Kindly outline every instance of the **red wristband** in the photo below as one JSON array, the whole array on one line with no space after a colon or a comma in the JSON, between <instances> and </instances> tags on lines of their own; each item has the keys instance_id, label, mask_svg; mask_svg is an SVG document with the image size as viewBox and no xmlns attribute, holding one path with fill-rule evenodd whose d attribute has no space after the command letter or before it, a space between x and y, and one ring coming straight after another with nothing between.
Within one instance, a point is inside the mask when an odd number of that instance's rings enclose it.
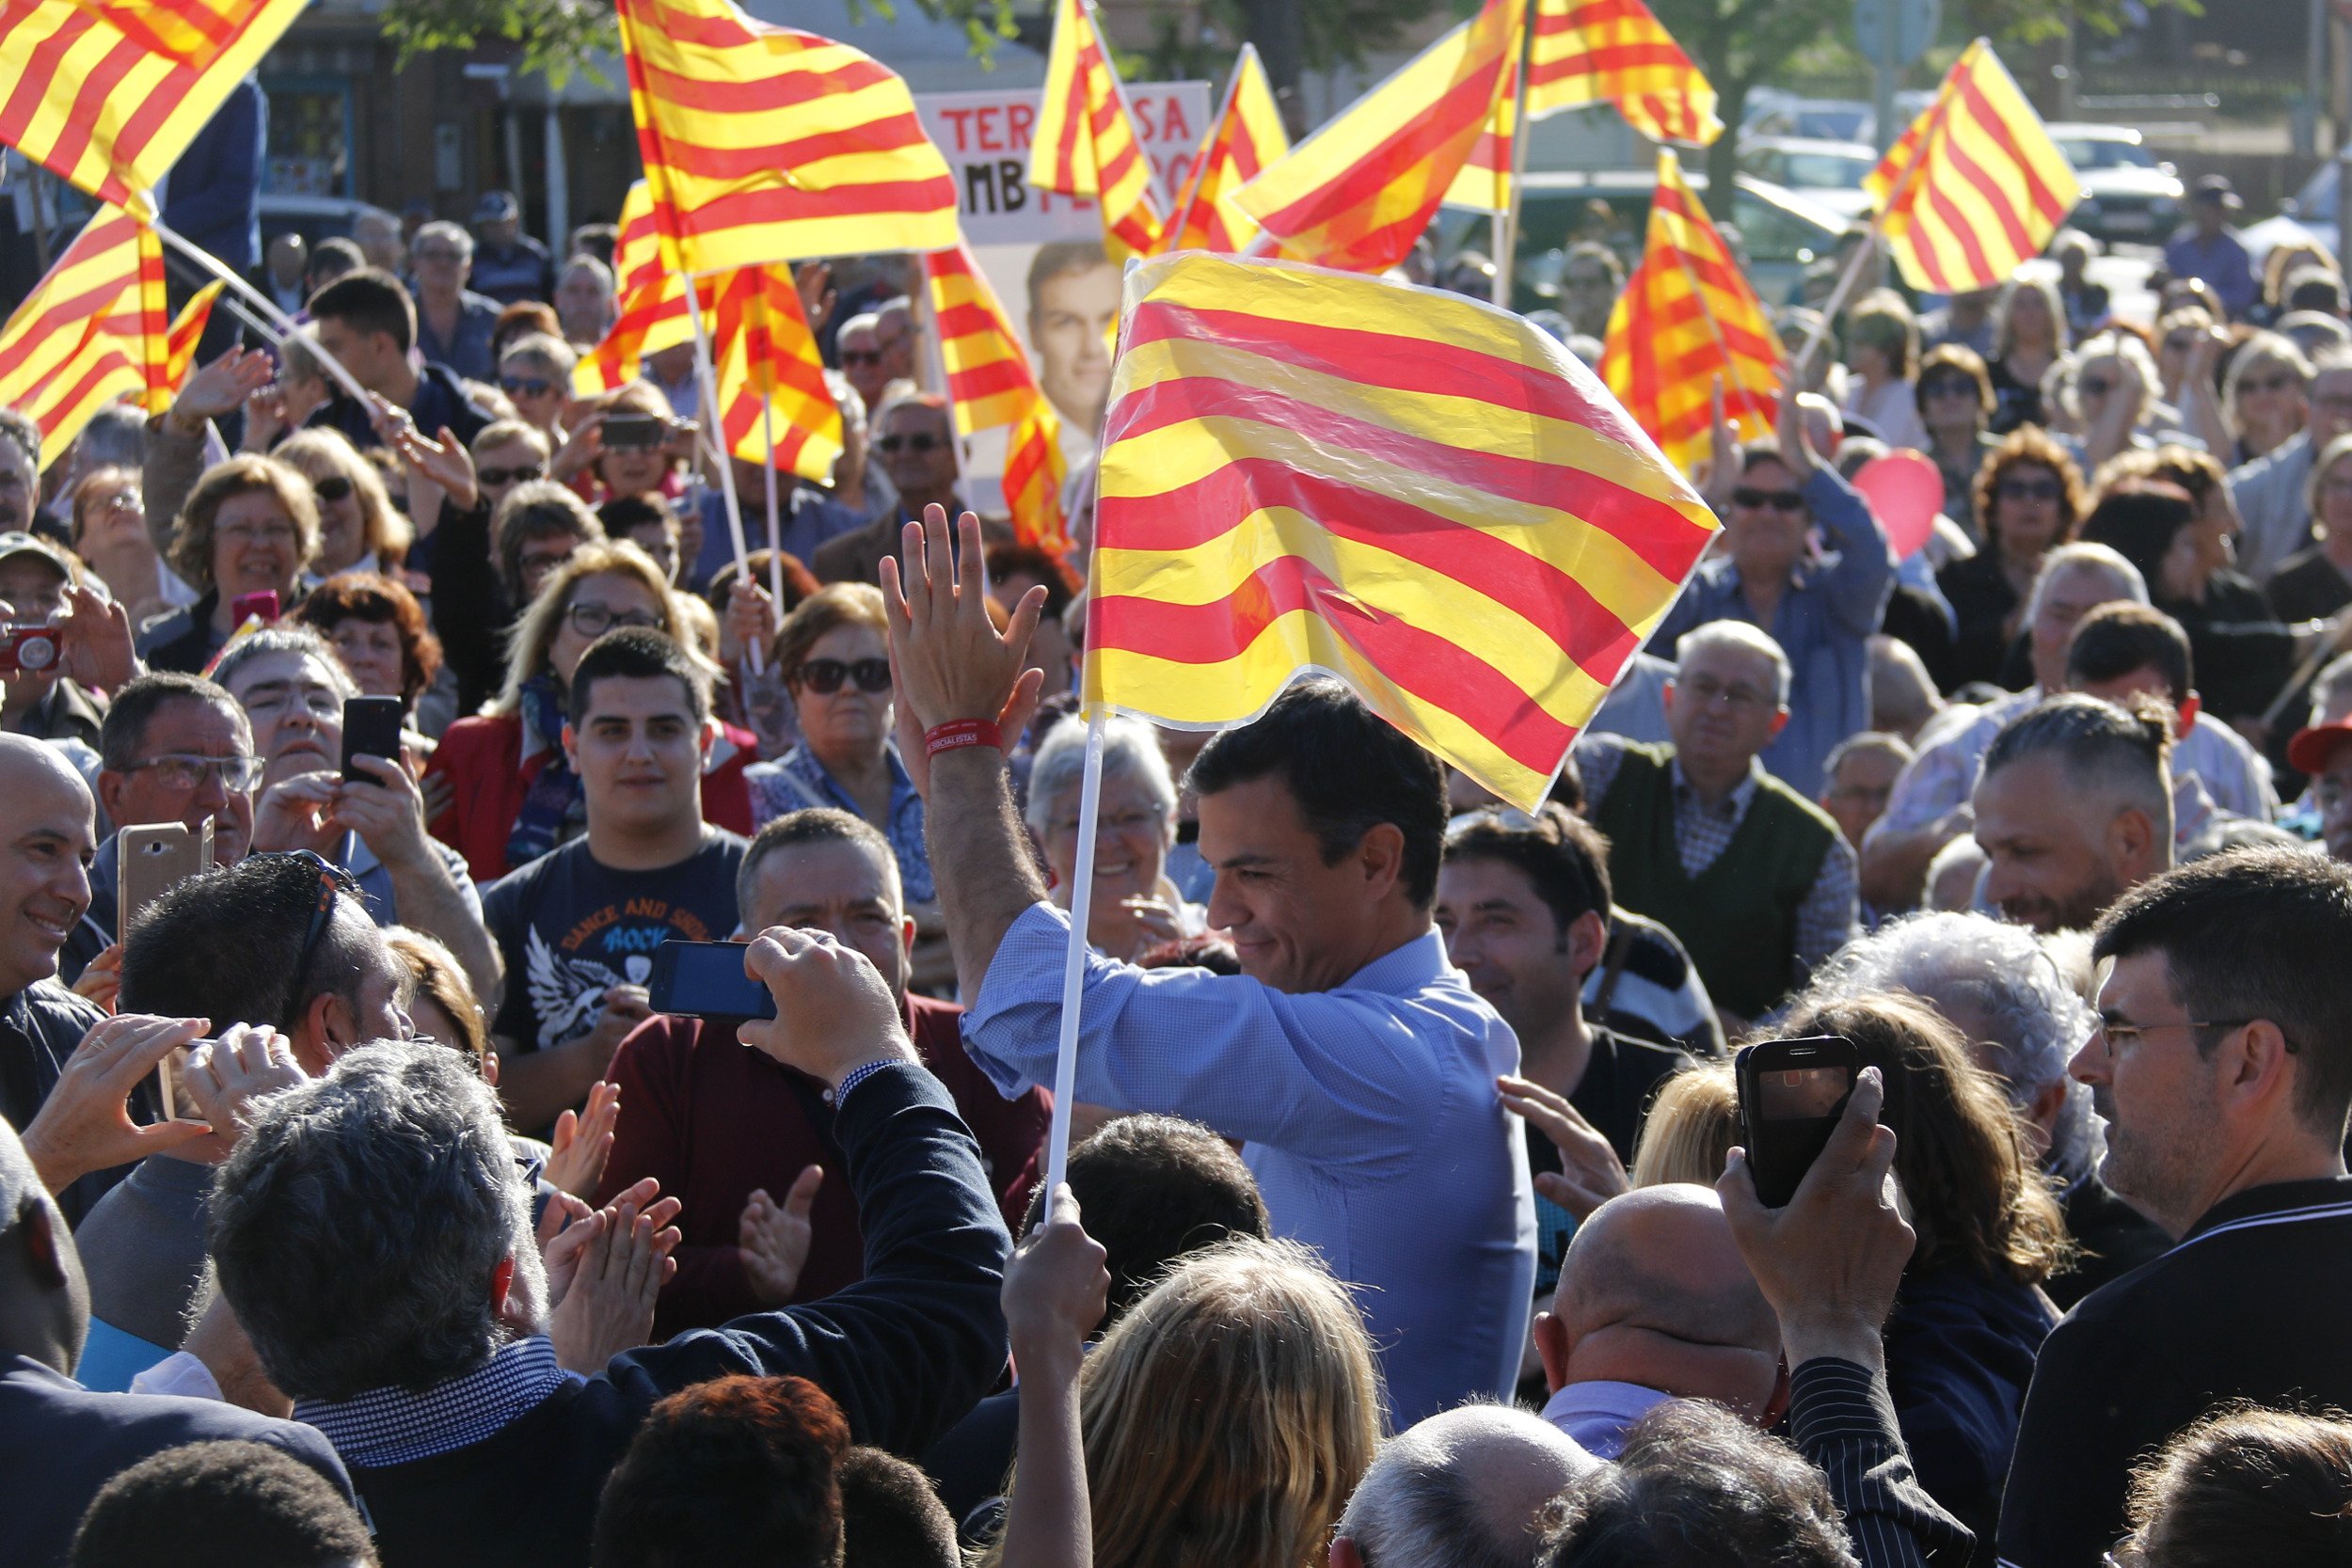
<instances>
[{"instance_id":1,"label":"red wristband","mask_svg":"<svg viewBox=\"0 0 2352 1568\"><path fill-rule=\"evenodd\" d=\"M962 720L943 723L927 730L924 736L927 755L935 756L942 752L980 746L1001 750L1002 738L998 725L986 720Z\"/></svg>"}]
</instances>

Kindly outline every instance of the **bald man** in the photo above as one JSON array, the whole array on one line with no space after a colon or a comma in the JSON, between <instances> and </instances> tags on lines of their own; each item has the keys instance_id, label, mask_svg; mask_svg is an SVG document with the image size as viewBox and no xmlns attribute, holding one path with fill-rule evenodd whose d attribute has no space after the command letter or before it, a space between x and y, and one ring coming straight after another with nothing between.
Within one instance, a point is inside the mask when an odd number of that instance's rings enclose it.
<instances>
[{"instance_id":1,"label":"bald man","mask_svg":"<svg viewBox=\"0 0 2352 1568\"><path fill-rule=\"evenodd\" d=\"M1602 1205L1580 1227L1566 1252L1550 1312L1536 1315L1534 1333L1551 1397L1542 1416L1593 1455L1613 1461L1622 1449L1625 1433L1647 1410L1671 1398L1710 1399L1761 1428L1775 1422L1787 1399L1778 1321L1740 1256L1716 1194L1705 1186L1672 1184L1634 1190Z\"/></svg>"},{"instance_id":2,"label":"bald man","mask_svg":"<svg viewBox=\"0 0 2352 1568\"><path fill-rule=\"evenodd\" d=\"M1465 1563L1530 1562L1537 1543L1536 1514L1564 1488L1599 1462L1557 1430L1524 1411L1500 1405L1474 1403L1429 1417L1382 1444L1345 1507L1329 1553L1330 1568L1437 1568Z\"/></svg>"},{"instance_id":3,"label":"bald man","mask_svg":"<svg viewBox=\"0 0 2352 1568\"><path fill-rule=\"evenodd\" d=\"M0 1562L43 1567L63 1563L81 1516L99 1489L119 1471L167 1449L192 1442L239 1439L270 1444L319 1470L348 1498L349 1481L331 1446L313 1429L213 1400L91 1392L73 1381L88 1329L87 1291L71 1232L12 1127L0 1121L0 1473L8 1476L8 1505L0 1509Z\"/></svg>"}]
</instances>

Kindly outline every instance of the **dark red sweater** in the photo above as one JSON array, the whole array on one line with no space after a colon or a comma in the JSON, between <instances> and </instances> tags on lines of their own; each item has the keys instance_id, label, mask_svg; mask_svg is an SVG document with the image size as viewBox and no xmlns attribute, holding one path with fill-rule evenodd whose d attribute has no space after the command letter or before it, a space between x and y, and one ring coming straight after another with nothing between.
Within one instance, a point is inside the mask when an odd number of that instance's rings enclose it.
<instances>
[{"instance_id":1,"label":"dark red sweater","mask_svg":"<svg viewBox=\"0 0 2352 1568\"><path fill-rule=\"evenodd\" d=\"M819 1084L691 1018L656 1016L628 1036L616 1056L612 1075L621 1090L615 1142L596 1203L649 1175L683 1203L677 1275L661 1291L654 1327L657 1342L689 1328L713 1326L765 1308L752 1294L737 1248L739 1217L752 1191L763 1188L780 1203L803 1167L817 1163L827 1172L812 1211L813 1241L794 1301L818 1300L862 1278L864 1242L839 1149L829 1133ZM1050 1097L1041 1089L1007 1102L963 1052L955 1006L914 996L910 1027L917 1053L946 1087L977 1140L991 1186L1011 1228L1025 1210L1050 1114Z\"/></svg>"}]
</instances>

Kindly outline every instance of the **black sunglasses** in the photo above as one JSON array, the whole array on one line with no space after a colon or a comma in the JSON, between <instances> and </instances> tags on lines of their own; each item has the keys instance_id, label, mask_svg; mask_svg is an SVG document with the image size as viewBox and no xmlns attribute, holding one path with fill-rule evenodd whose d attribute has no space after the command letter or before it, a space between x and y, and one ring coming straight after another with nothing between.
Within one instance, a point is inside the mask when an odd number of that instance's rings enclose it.
<instances>
[{"instance_id":1,"label":"black sunglasses","mask_svg":"<svg viewBox=\"0 0 2352 1568\"><path fill-rule=\"evenodd\" d=\"M352 480L342 476L330 476L314 483L312 486L316 499L325 502L336 502L350 498L355 488Z\"/></svg>"},{"instance_id":2,"label":"black sunglasses","mask_svg":"<svg viewBox=\"0 0 2352 1568\"><path fill-rule=\"evenodd\" d=\"M484 467L477 472L477 481L482 485L495 487L538 479L545 473L542 466L534 464L512 467Z\"/></svg>"},{"instance_id":3,"label":"black sunglasses","mask_svg":"<svg viewBox=\"0 0 2352 1568\"><path fill-rule=\"evenodd\" d=\"M1805 504L1802 493L1795 489L1770 490L1743 485L1735 488L1732 499L1735 504L1743 508L1757 509L1768 506L1790 514L1803 510Z\"/></svg>"},{"instance_id":4,"label":"black sunglasses","mask_svg":"<svg viewBox=\"0 0 2352 1568\"><path fill-rule=\"evenodd\" d=\"M2062 496L2062 488L2058 481L2052 479L2034 480L2004 479L1997 485L1997 494L2000 499L2048 501L2058 500Z\"/></svg>"},{"instance_id":5,"label":"black sunglasses","mask_svg":"<svg viewBox=\"0 0 2352 1568\"><path fill-rule=\"evenodd\" d=\"M868 658L849 662L829 658L817 658L804 661L794 674L794 682L819 695L836 694L846 682L853 679L860 689L869 694L880 694L891 689L890 666L886 658Z\"/></svg>"},{"instance_id":6,"label":"black sunglasses","mask_svg":"<svg viewBox=\"0 0 2352 1568\"><path fill-rule=\"evenodd\" d=\"M1976 397L1979 391L1977 384L1972 380L1955 377L1931 380L1922 385L1922 393L1925 397L1962 396Z\"/></svg>"},{"instance_id":7,"label":"black sunglasses","mask_svg":"<svg viewBox=\"0 0 2352 1568\"><path fill-rule=\"evenodd\" d=\"M2115 384L2106 378L2097 377L2087 377L2079 385L2079 390L2083 395L2095 398L2103 398L2112 391Z\"/></svg>"},{"instance_id":8,"label":"black sunglasses","mask_svg":"<svg viewBox=\"0 0 2352 1568\"><path fill-rule=\"evenodd\" d=\"M911 450L916 453L930 452L944 444L940 437L929 433L916 433L912 435L884 436L876 445L883 453L894 454L903 450Z\"/></svg>"},{"instance_id":9,"label":"black sunglasses","mask_svg":"<svg viewBox=\"0 0 2352 1568\"><path fill-rule=\"evenodd\" d=\"M556 390L555 383L539 378L501 377L501 388L511 396L521 397L525 396L533 397L545 396Z\"/></svg>"},{"instance_id":10,"label":"black sunglasses","mask_svg":"<svg viewBox=\"0 0 2352 1568\"><path fill-rule=\"evenodd\" d=\"M358 885L347 871L307 849L255 853L250 859L292 859L313 868L319 877L309 921L292 974L285 1015L278 1023L291 1032L294 1015L305 998L302 984L316 949L332 917L340 893L359 894Z\"/></svg>"}]
</instances>

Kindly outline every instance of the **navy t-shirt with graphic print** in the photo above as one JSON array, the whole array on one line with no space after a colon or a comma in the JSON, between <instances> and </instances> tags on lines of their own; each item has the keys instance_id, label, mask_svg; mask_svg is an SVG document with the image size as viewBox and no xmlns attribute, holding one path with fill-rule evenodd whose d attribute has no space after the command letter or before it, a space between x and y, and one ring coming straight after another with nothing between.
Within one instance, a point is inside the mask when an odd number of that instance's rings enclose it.
<instances>
[{"instance_id":1,"label":"navy t-shirt with graphic print","mask_svg":"<svg viewBox=\"0 0 2352 1568\"><path fill-rule=\"evenodd\" d=\"M504 996L493 1030L520 1053L560 1045L595 1028L609 986L648 983L655 949L665 940L724 941L737 927L736 877L748 844L739 835L706 827L700 849L684 861L650 871L617 870L595 861L584 835L518 868L490 886L483 897L485 923L501 948L505 970Z\"/></svg>"}]
</instances>

